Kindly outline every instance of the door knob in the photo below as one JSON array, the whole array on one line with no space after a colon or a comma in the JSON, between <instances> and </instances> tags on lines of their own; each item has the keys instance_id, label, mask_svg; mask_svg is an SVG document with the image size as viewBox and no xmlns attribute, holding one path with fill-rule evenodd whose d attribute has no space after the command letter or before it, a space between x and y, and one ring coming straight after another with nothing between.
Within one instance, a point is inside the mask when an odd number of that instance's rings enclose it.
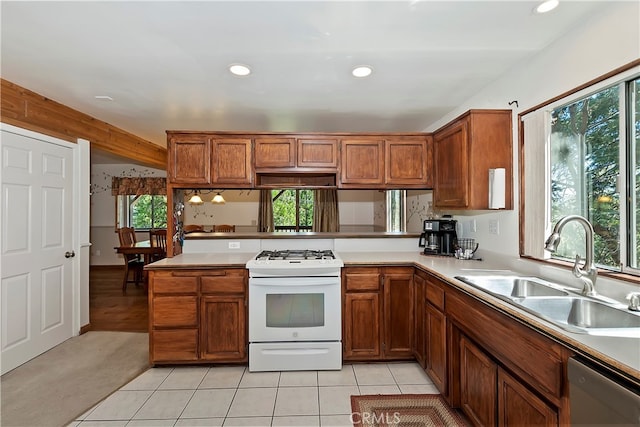
<instances>
[{"instance_id":1,"label":"door knob","mask_svg":"<svg viewBox=\"0 0 640 427\"><path fill-rule=\"evenodd\" d=\"M72 251L69 251L65 252L65 258L70 258L75 257L75 253L72 249Z\"/></svg>"}]
</instances>

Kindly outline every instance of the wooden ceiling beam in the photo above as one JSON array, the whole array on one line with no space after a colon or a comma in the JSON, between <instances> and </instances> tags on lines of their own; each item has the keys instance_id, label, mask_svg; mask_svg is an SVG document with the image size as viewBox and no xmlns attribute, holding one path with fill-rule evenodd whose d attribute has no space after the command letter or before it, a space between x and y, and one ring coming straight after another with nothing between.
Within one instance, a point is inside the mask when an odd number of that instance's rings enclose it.
<instances>
[{"instance_id":1,"label":"wooden ceiling beam","mask_svg":"<svg viewBox=\"0 0 640 427\"><path fill-rule=\"evenodd\" d=\"M161 169L167 169L167 149L135 135L54 101L4 79L0 79L0 121L19 127L55 137L75 143L79 137L90 141L91 147L115 155L136 161L150 167Z\"/></svg>"}]
</instances>

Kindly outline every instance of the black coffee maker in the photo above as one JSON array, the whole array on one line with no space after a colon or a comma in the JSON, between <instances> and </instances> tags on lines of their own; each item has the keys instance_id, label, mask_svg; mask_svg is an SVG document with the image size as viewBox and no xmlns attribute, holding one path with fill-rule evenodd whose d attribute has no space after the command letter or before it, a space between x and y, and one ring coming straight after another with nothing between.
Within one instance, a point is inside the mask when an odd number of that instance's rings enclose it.
<instances>
[{"instance_id":1,"label":"black coffee maker","mask_svg":"<svg viewBox=\"0 0 640 427\"><path fill-rule=\"evenodd\" d=\"M456 225L457 221L449 218L443 219L428 219L423 222L423 231L420 237L419 247L424 247L424 254L433 255L454 256L457 238L456 229Z\"/></svg>"}]
</instances>

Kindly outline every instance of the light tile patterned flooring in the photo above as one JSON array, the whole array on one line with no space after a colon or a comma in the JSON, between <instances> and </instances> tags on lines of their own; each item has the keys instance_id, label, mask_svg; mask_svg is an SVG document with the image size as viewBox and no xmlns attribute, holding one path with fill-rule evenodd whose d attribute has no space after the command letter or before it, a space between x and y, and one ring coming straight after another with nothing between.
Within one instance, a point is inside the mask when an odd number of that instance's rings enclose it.
<instances>
[{"instance_id":1,"label":"light tile patterned flooring","mask_svg":"<svg viewBox=\"0 0 640 427\"><path fill-rule=\"evenodd\" d=\"M313 426L352 426L350 419L350 396L360 394L439 393L431 380L417 363L344 364L342 371L262 372L249 372L245 366L183 367L166 367L150 369L117 391L73 422L70 426Z\"/></svg>"}]
</instances>

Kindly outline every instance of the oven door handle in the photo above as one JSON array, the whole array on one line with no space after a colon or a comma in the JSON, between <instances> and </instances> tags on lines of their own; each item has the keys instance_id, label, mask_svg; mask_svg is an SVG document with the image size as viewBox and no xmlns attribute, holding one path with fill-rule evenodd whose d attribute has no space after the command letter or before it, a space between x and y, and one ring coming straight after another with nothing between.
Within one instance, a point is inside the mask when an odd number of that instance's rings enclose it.
<instances>
[{"instance_id":1,"label":"oven door handle","mask_svg":"<svg viewBox=\"0 0 640 427\"><path fill-rule=\"evenodd\" d=\"M249 286L261 286L278 287L325 286L340 285L340 279L337 277L288 277L284 278L249 278Z\"/></svg>"}]
</instances>

